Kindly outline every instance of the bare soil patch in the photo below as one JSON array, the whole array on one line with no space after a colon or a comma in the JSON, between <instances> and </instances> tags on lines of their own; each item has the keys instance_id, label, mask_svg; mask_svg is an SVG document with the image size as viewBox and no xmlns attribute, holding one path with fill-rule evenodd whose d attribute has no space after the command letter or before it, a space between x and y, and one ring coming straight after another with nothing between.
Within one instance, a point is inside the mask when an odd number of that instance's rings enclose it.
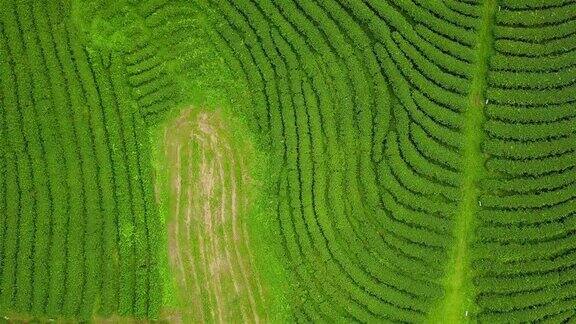
<instances>
[{"instance_id":1,"label":"bare soil patch","mask_svg":"<svg viewBox=\"0 0 576 324\"><path fill-rule=\"evenodd\" d=\"M218 112L200 112L196 114L188 108L165 129L164 138L165 155L169 164L170 188L170 217L167 223L170 264L182 299L187 308L181 310L181 317L203 322L207 321L224 323L240 319L244 322L259 322L267 317L258 306L263 299L263 291L258 277L254 274L245 219L251 201L246 191L251 182L241 147L237 147Z\"/></svg>"}]
</instances>

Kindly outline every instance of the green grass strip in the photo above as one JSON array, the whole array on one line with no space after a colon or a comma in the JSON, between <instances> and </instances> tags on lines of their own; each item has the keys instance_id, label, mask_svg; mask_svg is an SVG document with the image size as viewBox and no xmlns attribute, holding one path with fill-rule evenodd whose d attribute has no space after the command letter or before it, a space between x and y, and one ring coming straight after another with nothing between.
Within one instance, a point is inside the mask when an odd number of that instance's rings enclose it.
<instances>
[{"instance_id":1,"label":"green grass strip","mask_svg":"<svg viewBox=\"0 0 576 324\"><path fill-rule=\"evenodd\" d=\"M476 63L468 99L468 108L465 113L463 157L464 165L463 181L461 189L462 196L454 222L454 246L449 255L448 268L444 282L445 294L438 307L431 312L430 322L455 323L468 322L470 318L475 312L473 303L474 299L473 286L471 280L470 256L469 243L471 239L474 220L479 204L478 203L479 189L477 185L482 174L484 159L480 150L482 139L482 130L484 119L485 94L487 85L488 59L492 51L493 36L492 31L494 18L497 7L497 0L485 0L482 6L482 23L479 33L479 40L476 47Z\"/></svg>"}]
</instances>

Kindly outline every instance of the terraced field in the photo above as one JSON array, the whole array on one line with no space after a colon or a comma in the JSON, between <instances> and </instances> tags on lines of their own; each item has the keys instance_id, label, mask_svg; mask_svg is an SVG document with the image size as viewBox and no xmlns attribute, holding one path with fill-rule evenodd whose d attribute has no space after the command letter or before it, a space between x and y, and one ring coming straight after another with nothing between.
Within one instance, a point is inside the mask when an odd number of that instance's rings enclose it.
<instances>
[{"instance_id":1,"label":"terraced field","mask_svg":"<svg viewBox=\"0 0 576 324\"><path fill-rule=\"evenodd\" d=\"M570 0L88 0L0 0L0 315L6 320L110 321L227 322L544 322L569 323L576 319L576 1Z\"/></svg>"}]
</instances>

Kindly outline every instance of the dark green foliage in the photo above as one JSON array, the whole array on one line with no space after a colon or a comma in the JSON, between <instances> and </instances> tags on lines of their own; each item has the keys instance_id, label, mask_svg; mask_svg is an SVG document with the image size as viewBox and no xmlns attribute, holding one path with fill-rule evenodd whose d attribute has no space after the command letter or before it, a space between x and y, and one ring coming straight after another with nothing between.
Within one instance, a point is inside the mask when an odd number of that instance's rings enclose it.
<instances>
[{"instance_id":1,"label":"dark green foliage","mask_svg":"<svg viewBox=\"0 0 576 324\"><path fill-rule=\"evenodd\" d=\"M575 152L576 4L569 0L538 1L489 0L479 1L374 0L96 1L0 1L0 106L0 176L0 313L26 313L33 316L87 319L96 314L156 318L162 309L162 283L159 275L160 225L154 200L147 127L163 121L168 111L190 99L185 91L220 86L186 80L211 64L195 47L195 37L205 37L216 55L246 88L245 98L230 98L258 139L257 147L270 157L271 176L264 185L270 196L265 199L279 237L270 238L270 245L278 245L294 286L289 299L295 321L421 322L440 319L457 268L464 269L458 293L467 307L458 316L481 322L526 321L569 321L575 314L576 157Z\"/></svg>"},{"instance_id":2,"label":"dark green foliage","mask_svg":"<svg viewBox=\"0 0 576 324\"><path fill-rule=\"evenodd\" d=\"M220 2L205 10L214 18L214 26L243 66L236 71L248 82L258 105L266 98L269 125L259 107L253 111L265 137L270 137L278 163L287 169L273 183L277 191L277 210L287 261L299 283L295 315L310 321L320 317L365 320L421 320L442 295L441 280L452 241L453 222L462 198L462 175L468 166L463 163L465 114L472 107L484 108L485 119L480 130L485 170L479 170L481 191L474 236L470 241L473 263L482 274L483 258L505 258L525 262L554 252L549 246L534 244L523 252L519 244L505 248L487 240L523 242L522 237L557 238L570 232L545 222L567 218L574 205L571 173L573 161L572 104L573 26L568 2L559 2L539 11L537 2L497 4L494 31L494 53L485 53L493 71L481 76L488 84L485 104L470 96L475 67L479 64L476 46L483 13L479 3L454 1L325 1L256 1ZM499 297L490 302L482 296L483 286L476 282L478 310L469 310L480 319L516 318L533 319L569 317L570 294L560 295L557 314L547 307L522 313L521 307L534 306L522 299ZM567 238L555 248L557 252L567 250L573 242ZM544 292L534 294L529 300L547 302ZM318 294L333 302L329 312ZM497 223L512 224L517 227L495 227ZM523 221L535 224L523 230ZM566 278L566 291L571 290Z\"/></svg>"},{"instance_id":3,"label":"dark green foliage","mask_svg":"<svg viewBox=\"0 0 576 324\"><path fill-rule=\"evenodd\" d=\"M529 1L522 3L523 11L517 11L518 4L504 3L496 17L495 36L496 53L490 62L495 72L489 75L489 82L486 130L487 138L482 149L490 156L486 164L486 169L496 175L484 180L482 204L485 209L478 216L490 226L479 228L478 237L486 240L476 243L480 259L477 263L478 303L485 309L480 315L480 319L489 321L510 320L515 321L545 318L554 321L562 321L572 315L565 311L575 306L572 268L574 263L573 238L574 179L572 175L574 163L573 119L573 104L572 92L574 74L571 67L574 63L573 3L563 2L544 4Z\"/></svg>"},{"instance_id":4,"label":"dark green foliage","mask_svg":"<svg viewBox=\"0 0 576 324\"><path fill-rule=\"evenodd\" d=\"M147 139L146 127L126 79L126 66L121 59L123 53L101 55L84 43L71 17L70 3L57 1L2 1L0 44L1 48L2 147L1 156L2 209L0 280L0 314L47 318L89 319L101 315L119 314L141 318L158 316L161 291L157 263L159 225L152 198L150 161L139 142Z\"/></svg>"}]
</instances>

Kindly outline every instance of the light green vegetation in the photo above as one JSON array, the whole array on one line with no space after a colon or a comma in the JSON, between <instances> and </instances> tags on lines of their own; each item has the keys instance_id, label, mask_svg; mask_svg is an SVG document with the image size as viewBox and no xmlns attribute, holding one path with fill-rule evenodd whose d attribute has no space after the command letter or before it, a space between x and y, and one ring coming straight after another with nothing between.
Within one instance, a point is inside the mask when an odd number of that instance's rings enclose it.
<instances>
[{"instance_id":1,"label":"light green vegetation","mask_svg":"<svg viewBox=\"0 0 576 324\"><path fill-rule=\"evenodd\" d=\"M476 46L475 69L472 79L468 96L468 105L464 113L464 129L463 158L465 167L461 186L462 198L459 204L454 227L454 245L449 254L447 273L444 282L446 293L438 310L432 312L431 322L442 322L455 323L465 321L468 315L476 312L474 301L474 288L471 281L473 277L471 273L470 254L469 246L475 222L475 215L478 210L479 200L478 180L483 177L484 161L481 150L482 139L483 133L479 132L484 122L484 114L483 110L486 103L485 93L486 89L486 78L488 71L488 59L492 53L492 32L494 16L497 9L496 0L484 2L482 9L482 23L479 33L479 39Z\"/></svg>"},{"instance_id":2,"label":"light green vegetation","mask_svg":"<svg viewBox=\"0 0 576 324\"><path fill-rule=\"evenodd\" d=\"M254 205L260 195L251 171L255 166L255 153L243 131L237 128L240 123L225 119L222 111L204 111L191 107L185 109L179 116L158 128L154 137L157 197L160 209L165 218L164 223L167 229L168 261L166 292L172 292L172 300L167 300L164 319L187 322L265 322L281 319L282 310L274 307L275 300L278 296L270 295L269 288L277 288L274 283L262 281L261 273L271 272L263 267L274 267L274 262L256 264L255 256L260 256L260 251L252 251L250 234L254 230L249 225L263 227L255 223L249 224L248 217L254 217Z\"/></svg>"},{"instance_id":3,"label":"light green vegetation","mask_svg":"<svg viewBox=\"0 0 576 324\"><path fill-rule=\"evenodd\" d=\"M286 322L571 322L576 316L576 3L572 0L111 0L0 0L0 316L24 318L87 320L98 318L189 320L213 322L241 321ZM233 213L232 192L244 200ZM216 132L202 132L201 119ZM208 280L207 269L222 269ZM233 230L244 229L236 242ZM225 220L219 224L196 220Z\"/></svg>"}]
</instances>

